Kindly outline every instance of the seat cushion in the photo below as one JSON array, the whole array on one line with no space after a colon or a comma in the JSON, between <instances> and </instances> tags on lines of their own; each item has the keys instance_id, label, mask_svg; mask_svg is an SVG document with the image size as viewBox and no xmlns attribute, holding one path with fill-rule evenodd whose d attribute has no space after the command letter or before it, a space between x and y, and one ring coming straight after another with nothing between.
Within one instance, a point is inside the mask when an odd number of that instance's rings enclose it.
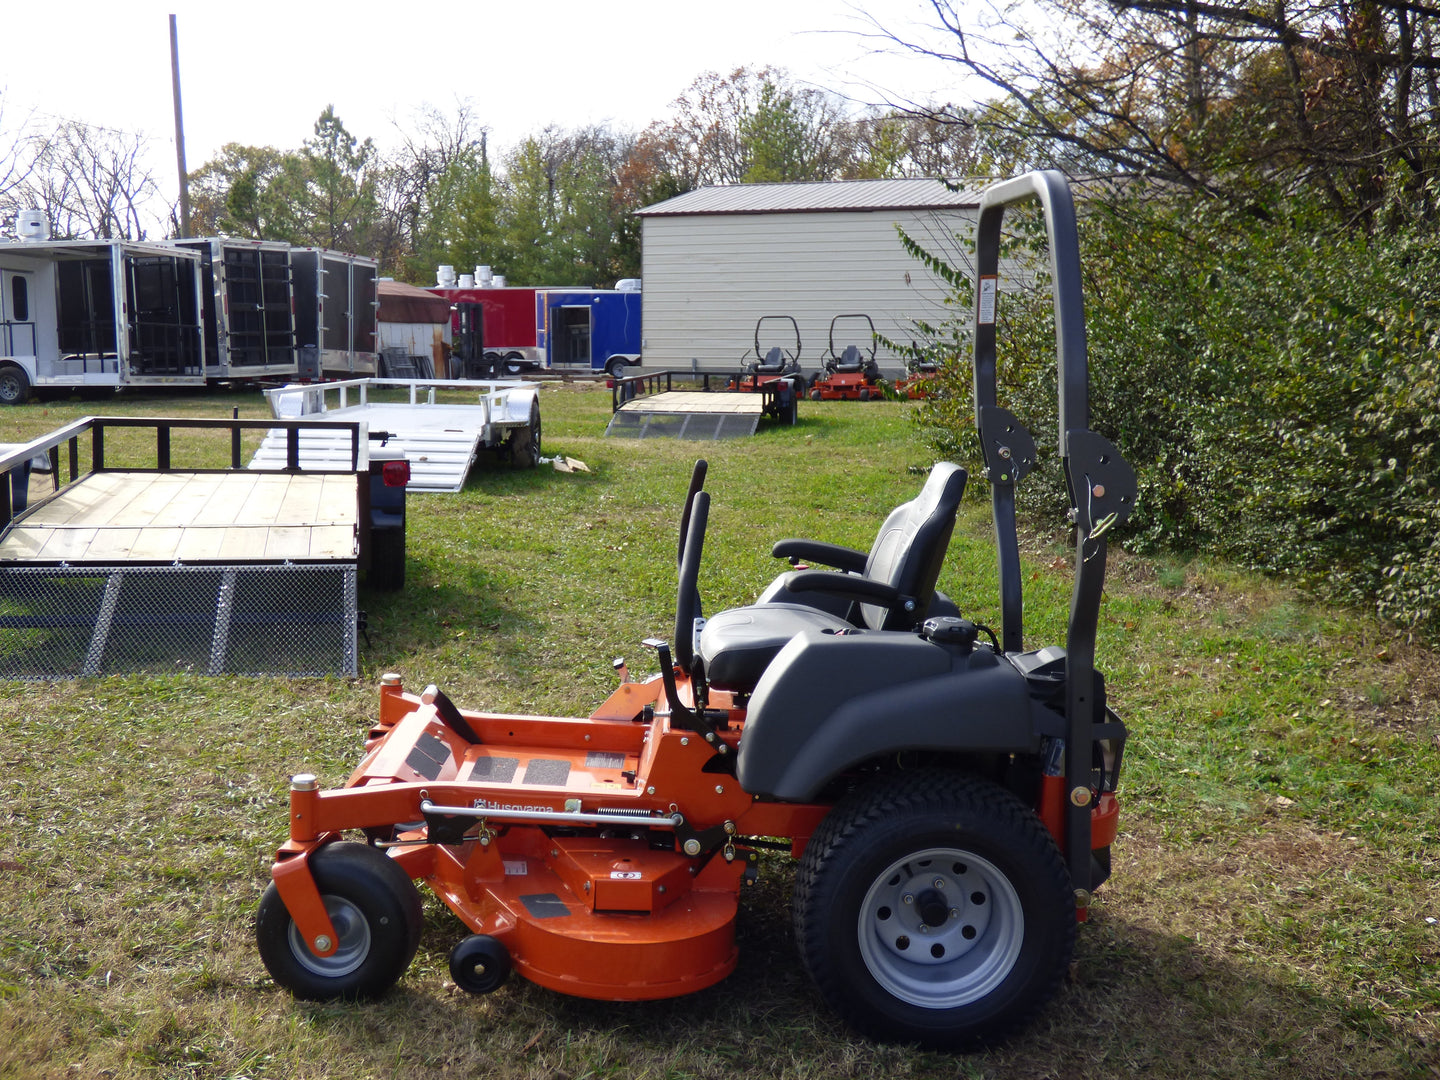
<instances>
[{"instance_id":1,"label":"seat cushion","mask_svg":"<svg viewBox=\"0 0 1440 1080\"><path fill-rule=\"evenodd\" d=\"M747 693L754 689L765 669L778 653L796 634L808 629L837 631L854 629L852 625L842 618L809 606L773 603L725 610L706 621L700 640L700 655L704 663L707 683L717 688Z\"/></svg>"}]
</instances>

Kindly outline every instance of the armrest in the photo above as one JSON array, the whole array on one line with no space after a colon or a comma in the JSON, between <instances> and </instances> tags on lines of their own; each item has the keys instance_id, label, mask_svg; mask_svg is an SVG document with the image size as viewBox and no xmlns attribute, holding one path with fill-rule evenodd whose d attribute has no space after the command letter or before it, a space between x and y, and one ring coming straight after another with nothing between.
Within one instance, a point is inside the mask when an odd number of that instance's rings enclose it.
<instances>
[{"instance_id":1,"label":"armrest","mask_svg":"<svg viewBox=\"0 0 1440 1080\"><path fill-rule=\"evenodd\" d=\"M900 592L889 584L860 576L837 574L827 571L796 571L784 576L785 589L794 592L817 591L862 602L890 606L902 599Z\"/></svg>"},{"instance_id":2,"label":"armrest","mask_svg":"<svg viewBox=\"0 0 1440 1080\"><path fill-rule=\"evenodd\" d=\"M839 545L804 539L784 539L776 542L772 548L772 556L779 558L787 558L793 563L801 561L818 563L854 574L862 574L868 557L867 553Z\"/></svg>"}]
</instances>

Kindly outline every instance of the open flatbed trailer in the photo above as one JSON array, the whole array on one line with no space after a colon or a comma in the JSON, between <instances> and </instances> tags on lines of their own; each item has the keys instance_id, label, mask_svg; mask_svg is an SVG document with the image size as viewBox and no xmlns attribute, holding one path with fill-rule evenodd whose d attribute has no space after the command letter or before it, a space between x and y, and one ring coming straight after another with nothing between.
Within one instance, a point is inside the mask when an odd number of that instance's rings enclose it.
<instances>
[{"instance_id":1,"label":"open flatbed trailer","mask_svg":"<svg viewBox=\"0 0 1440 1080\"><path fill-rule=\"evenodd\" d=\"M11 484L0 484L0 677L47 679L140 671L192 671L211 674L357 674L357 577L369 560L374 537L368 433L362 421L323 421L347 446L345 457L324 469L298 468L298 439L307 422L280 422L291 450L271 472L246 469L241 462L244 431L271 428L277 421L90 417L0 453L0 476L45 454L54 464L50 492L37 494L32 482L26 509L14 511ZM172 461L172 440L208 447L199 457L210 462L228 434L229 467L183 468ZM153 429L153 441L134 434Z\"/></svg>"},{"instance_id":2,"label":"open flatbed trailer","mask_svg":"<svg viewBox=\"0 0 1440 1080\"><path fill-rule=\"evenodd\" d=\"M760 384L748 392L723 389L740 377L663 371L612 381L612 417L606 429L606 435L636 438L663 436L700 440L714 440L754 435L763 417L785 424L795 424L798 393L792 384L782 379ZM676 389L677 383L694 389Z\"/></svg>"},{"instance_id":3,"label":"open flatbed trailer","mask_svg":"<svg viewBox=\"0 0 1440 1080\"><path fill-rule=\"evenodd\" d=\"M402 454L410 467L409 492L459 492L482 449L504 452L515 465L537 465L542 445L537 387L521 381L362 379L312 385L293 385L265 391L273 415L281 419L321 418L365 423L372 432L385 432L387 447ZM319 427L301 434L300 457L301 467L331 467L348 453L348 445L335 428ZM267 437L251 461L251 468L272 468L285 454L285 431L279 428ZM476 403L447 403L437 399L437 390L475 392ZM403 400L386 400L385 391L399 391Z\"/></svg>"}]
</instances>

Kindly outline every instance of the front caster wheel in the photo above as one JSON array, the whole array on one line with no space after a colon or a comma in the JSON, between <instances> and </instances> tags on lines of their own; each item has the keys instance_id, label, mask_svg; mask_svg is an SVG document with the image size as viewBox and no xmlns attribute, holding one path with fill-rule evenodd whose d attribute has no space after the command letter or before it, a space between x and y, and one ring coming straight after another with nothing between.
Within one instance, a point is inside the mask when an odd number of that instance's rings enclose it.
<instances>
[{"instance_id":1,"label":"front caster wheel","mask_svg":"<svg viewBox=\"0 0 1440 1080\"><path fill-rule=\"evenodd\" d=\"M470 993L483 994L498 990L506 981L512 970L512 962L508 951L502 942L488 935L471 935L457 944L449 956L450 972L457 986Z\"/></svg>"},{"instance_id":2,"label":"front caster wheel","mask_svg":"<svg viewBox=\"0 0 1440 1080\"><path fill-rule=\"evenodd\" d=\"M304 1000L364 999L381 996L399 979L417 951L422 922L422 901L408 875L393 860L374 849L357 843L335 843L319 849L309 857L310 869L339 940L334 954L321 957L310 951L272 881L263 896L257 913L256 937L262 960L277 984Z\"/></svg>"},{"instance_id":3,"label":"front caster wheel","mask_svg":"<svg viewBox=\"0 0 1440 1080\"><path fill-rule=\"evenodd\" d=\"M878 1039L950 1048L995 1042L1028 1020L1056 992L1069 965L1075 938L1075 904L1064 860L1036 815L1005 788L970 775L930 772L889 779L861 791L834 810L811 839L797 873L794 909L796 936L803 960L823 996L855 1029Z\"/></svg>"}]
</instances>

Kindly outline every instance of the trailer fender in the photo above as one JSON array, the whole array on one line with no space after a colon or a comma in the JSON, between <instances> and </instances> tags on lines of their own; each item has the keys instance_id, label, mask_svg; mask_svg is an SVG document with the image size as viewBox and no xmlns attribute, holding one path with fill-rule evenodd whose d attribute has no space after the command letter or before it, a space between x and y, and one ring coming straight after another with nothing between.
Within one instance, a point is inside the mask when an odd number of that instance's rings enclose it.
<instances>
[{"instance_id":1,"label":"trailer fender","mask_svg":"<svg viewBox=\"0 0 1440 1080\"><path fill-rule=\"evenodd\" d=\"M737 759L737 777L748 794L800 802L810 802L831 779L868 760L908 750L983 752L1036 752L1040 744L1025 676L986 646L965 653L904 632L874 632L838 635L808 630L789 642L767 669L751 699Z\"/></svg>"},{"instance_id":2,"label":"trailer fender","mask_svg":"<svg viewBox=\"0 0 1440 1080\"><path fill-rule=\"evenodd\" d=\"M503 422L525 424L529 422L533 405L538 399L538 388L531 386L515 386L505 391L503 398L498 407L500 415L496 418Z\"/></svg>"}]
</instances>

